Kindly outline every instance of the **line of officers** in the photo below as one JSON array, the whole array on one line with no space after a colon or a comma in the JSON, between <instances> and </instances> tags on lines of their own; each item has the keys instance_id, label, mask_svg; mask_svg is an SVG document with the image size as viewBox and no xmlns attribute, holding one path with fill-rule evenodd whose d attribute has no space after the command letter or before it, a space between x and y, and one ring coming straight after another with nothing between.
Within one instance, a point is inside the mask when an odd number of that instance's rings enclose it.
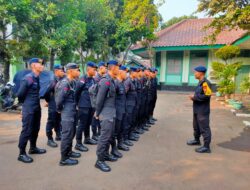
<instances>
[{"instance_id":1,"label":"line of officers","mask_svg":"<svg viewBox=\"0 0 250 190\"><path fill-rule=\"evenodd\" d=\"M120 64L115 60L111 60L106 63L101 61L99 64L92 62L87 62L86 74L80 77L80 73L79 66L74 63L68 63L65 67L58 65L54 65L54 79L49 86L47 91L44 97L47 103L48 109L48 118L46 128L46 133L48 140L47 145L51 147L56 147L59 145L53 140L53 129L55 133L55 140L61 142L61 159L59 163L61 166L78 164L77 158L81 157L81 153L73 151L73 140L76 136L76 141L75 150L82 152L87 152L89 148L85 145L97 145L96 155L97 159L95 167L105 172L111 171L111 168L107 165L106 161L115 162L124 155L118 150L129 151L134 142L139 140L141 134L149 130L150 126L155 124L156 120L153 116L155 106L157 98L157 69L133 66L129 68ZM26 152L26 145L29 140L30 144L29 154L42 154L47 153L45 149L38 148L36 144L39 130L40 130L41 112L39 92L40 88L39 77L44 68L42 64L42 60L38 58L33 58L29 62L32 72L24 77L17 94L19 100L22 104L22 124L23 124L18 146L20 150L18 160L28 164L34 161ZM90 134L92 129L92 137Z\"/></svg>"}]
</instances>

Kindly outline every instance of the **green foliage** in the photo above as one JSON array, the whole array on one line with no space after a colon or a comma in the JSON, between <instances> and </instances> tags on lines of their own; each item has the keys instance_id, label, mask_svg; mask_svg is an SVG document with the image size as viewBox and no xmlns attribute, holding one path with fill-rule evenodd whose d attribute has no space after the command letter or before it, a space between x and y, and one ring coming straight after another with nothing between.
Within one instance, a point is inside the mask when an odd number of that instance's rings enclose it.
<instances>
[{"instance_id":1,"label":"green foliage","mask_svg":"<svg viewBox=\"0 0 250 190\"><path fill-rule=\"evenodd\" d=\"M250 93L250 77L244 77L240 85L240 90L242 94L245 94Z\"/></svg>"},{"instance_id":2,"label":"green foliage","mask_svg":"<svg viewBox=\"0 0 250 190\"><path fill-rule=\"evenodd\" d=\"M217 62L212 62L212 66L213 72L211 73L214 78L218 80L219 80L218 85L218 90L221 94L225 95L234 93L235 89L235 81L234 79L241 67L242 63L238 62L228 64L228 60L233 58L237 56L240 52L238 47L234 46L226 46L216 51L218 52L215 53L215 54L217 58L223 59L225 63Z\"/></svg>"},{"instance_id":3,"label":"green foliage","mask_svg":"<svg viewBox=\"0 0 250 190\"><path fill-rule=\"evenodd\" d=\"M207 27L210 27L214 29L214 33L209 37L213 40L215 40L216 36L222 31L226 28L232 29L235 28L240 28L248 30L250 30L250 4L248 0L199 0L199 4L197 12L204 12L210 17L214 18L213 22Z\"/></svg>"},{"instance_id":4,"label":"green foliage","mask_svg":"<svg viewBox=\"0 0 250 190\"><path fill-rule=\"evenodd\" d=\"M229 46L225 46L216 51L215 56L216 54L216 57L221 59L227 63L227 60L232 59L236 57L240 54L240 48L238 46L230 45L231 46L227 45Z\"/></svg>"},{"instance_id":5,"label":"green foliage","mask_svg":"<svg viewBox=\"0 0 250 190\"><path fill-rule=\"evenodd\" d=\"M8 78L7 74L10 63L18 64L19 62L26 61L31 57L41 57L46 59L53 63L54 60L59 58L63 64L74 61L83 65L88 60L93 60L108 59L111 53L115 54L128 49L129 45L144 38L146 45L155 39L154 32L161 18L156 7L162 4L164 0L153 1L151 0L136 0L132 1L118 0L66 0L62 1L54 0L0 0L0 34L0 47L0 56L6 66L6 78ZM7 26L13 25L13 29L11 34L7 34Z\"/></svg>"},{"instance_id":6,"label":"green foliage","mask_svg":"<svg viewBox=\"0 0 250 190\"><path fill-rule=\"evenodd\" d=\"M174 17L162 24L161 29L163 29L173 25L184 20L189 19L195 19L199 17L192 15L186 16L188 15L184 15L180 17Z\"/></svg>"},{"instance_id":7,"label":"green foliage","mask_svg":"<svg viewBox=\"0 0 250 190\"><path fill-rule=\"evenodd\" d=\"M128 45L129 44L137 42L135 41L140 41L142 38L146 40L154 40L155 38L154 32L155 30L158 26L160 18L160 16L158 12L157 7L151 0L136 0L132 1L125 1L124 10L122 17L118 25L116 36L117 41L121 42L119 44L122 49L125 49Z\"/></svg>"}]
</instances>

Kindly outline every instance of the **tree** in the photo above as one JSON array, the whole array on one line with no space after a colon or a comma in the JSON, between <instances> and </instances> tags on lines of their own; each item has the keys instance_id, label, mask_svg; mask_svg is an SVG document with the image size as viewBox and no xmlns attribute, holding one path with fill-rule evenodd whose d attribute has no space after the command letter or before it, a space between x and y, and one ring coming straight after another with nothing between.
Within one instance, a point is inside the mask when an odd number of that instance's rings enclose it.
<instances>
[{"instance_id":1,"label":"tree","mask_svg":"<svg viewBox=\"0 0 250 190\"><path fill-rule=\"evenodd\" d=\"M114 15L111 10L106 1L102 0L81 0L79 5L80 15L79 13L79 18L81 21L86 23L86 40L82 43L81 44L77 50L84 68L84 63L87 57L89 57L92 53L93 57L95 55L102 55L102 57L106 57L109 52L109 48L108 44L109 38L108 30L110 25L114 20Z\"/></svg>"},{"instance_id":2,"label":"tree","mask_svg":"<svg viewBox=\"0 0 250 190\"><path fill-rule=\"evenodd\" d=\"M132 44L138 41L143 40L143 45L147 46L147 47L150 52L152 51L151 44L155 37L154 32L158 25L160 18L161 18L156 5L152 0L135 0L133 1L125 1L124 7L124 11L122 15L121 19L118 25L116 36L117 41L119 44L120 49L125 50L124 60L126 59L126 55ZM149 53L151 61L152 59L153 55Z\"/></svg>"},{"instance_id":3,"label":"tree","mask_svg":"<svg viewBox=\"0 0 250 190\"><path fill-rule=\"evenodd\" d=\"M62 3L56 0L50 1L52 0L40 0L33 3L37 13L33 16L35 22L32 26L39 26L39 30L42 34L42 37L40 43L47 47L49 51L50 63L50 68L52 69L54 64L55 56L56 55L63 57L63 53L73 56L72 54L69 54L69 51L73 51L79 47L81 43L85 41L86 37L86 23L79 19L79 15L81 11L79 8L80 2L79 0L66 0ZM70 60L69 56L67 60ZM65 50L67 46L67 51Z\"/></svg>"},{"instance_id":4,"label":"tree","mask_svg":"<svg viewBox=\"0 0 250 190\"><path fill-rule=\"evenodd\" d=\"M210 27L214 29L214 30L213 34L209 36L213 40L215 40L216 36L222 31L226 28L232 29L239 28L250 30L250 4L249 0L226 0L228 1L222 0L199 0L199 4L197 12L205 12L209 17L213 17L214 19L206 28Z\"/></svg>"},{"instance_id":5,"label":"tree","mask_svg":"<svg viewBox=\"0 0 250 190\"><path fill-rule=\"evenodd\" d=\"M13 53L17 53L18 55L18 50L24 50L25 44L26 39L21 37L21 34L26 32L28 26L30 22L31 10L32 12L30 1L26 0L14 0L10 1L0 0L0 48L0 57L3 61L4 67L4 79L6 83L9 79L9 71L11 60L12 56L13 58ZM13 26L13 30L8 33L7 28L8 27L10 27Z\"/></svg>"},{"instance_id":6,"label":"tree","mask_svg":"<svg viewBox=\"0 0 250 190\"><path fill-rule=\"evenodd\" d=\"M173 25L177 23L183 21L181 20L191 19L195 19L199 17L192 15L186 16L188 15L184 15L180 17L174 17L162 24L161 29L163 29Z\"/></svg>"}]
</instances>

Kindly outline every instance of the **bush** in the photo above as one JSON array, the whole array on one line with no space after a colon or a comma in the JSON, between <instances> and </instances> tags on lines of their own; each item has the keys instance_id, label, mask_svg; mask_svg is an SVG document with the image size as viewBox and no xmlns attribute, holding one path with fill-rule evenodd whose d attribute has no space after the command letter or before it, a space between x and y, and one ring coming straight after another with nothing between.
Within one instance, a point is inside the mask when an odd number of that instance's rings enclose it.
<instances>
[{"instance_id":1,"label":"bush","mask_svg":"<svg viewBox=\"0 0 250 190\"><path fill-rule=\"evenodd\" d=\"M240 54L240 48L237 46L229 45L231 46L225 46L216 51L215 55L216 57L221 59L226 62L227 65L227 61L236 57Z\"/></svg>"},{"instance_id":2,"label":"bush","mask_svg":"<svg viewBox=\"0 0 250 190\"><path fill-rule=\"evenodd\" d=\"M238 72L241 67L242 64L239 62L228 64L228 60L233 58L239 55L240 51L240 49L236 46L226 46L216 51L218 52L214 53L218 59L219 58L225 61L225 63L218 62L214 62L212 63L212 67L213 71L211 73L213 78L217 79L218 81L218 91L223 95L230 95L234 93L235 89L235 76L237 76Z\"/></svg>"},{"instance_id":3,"label":"bush","mask_svg":"<svg viewBox=\"0 0 250 190\"><path fill-rule=\"evenodd\" d=\"M250 93L250 77L247 77L243 78L243 79L240 85L240 90L242 94L246 94Z\"/></svg>"}]
</instances>

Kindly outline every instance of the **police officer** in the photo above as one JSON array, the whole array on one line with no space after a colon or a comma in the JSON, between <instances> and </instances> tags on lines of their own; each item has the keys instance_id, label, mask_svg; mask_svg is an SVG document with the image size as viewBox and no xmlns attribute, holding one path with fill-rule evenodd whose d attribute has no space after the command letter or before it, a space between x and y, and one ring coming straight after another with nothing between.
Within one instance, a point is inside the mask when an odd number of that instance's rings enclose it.
<instances>
[{"instance_id":1,"label":"police officer","mask_svg":"<svg viewBox=\"0 0 250 190\"><path fill-rule=\"evenodd\" d=\"M99 82L107 72L107 63L106 63L102 61L98 63L98 72L97 72L95 77L94 78L96 82L96 83L100 83Z\"/></svg>"},{"instance_id":2,"label":"police officer","mask_svg":"<svg viewBox=\"0 0 250 190\"><path fill-rule=\"evenodd\" d=\"M157 99L157 83L158 85L157 76L157 70L154 68L151 69L152 73L151 71L152 79L151 87L152 89L152 97L153 95L152 99L150 111L150 119L151 123L157 121L154 117L153 119L153 115Z\"/></svg>"},{"instance_id":3,"label":"police officer","mask_svg":"<svg viewBox=\"0 0 250 190\"><path fill-rule=\"evenodd\" d=\"M117 61L113 60L112 60L108 62L108 73L103 77L99 83L96 104L96 108L95 117L100 120L101 128L101 134L98 141L97 151L96 152L97 156L97 160L95 166L97 168L101 170L102 171L107 172L111 171L111 168L107 165L105 161L117 161L117 158L115 157L111 154L109 154L109 147L112 140L112 137L114 130L115 125L116 109L115 103L116 95L115 83L114 80L117 75L119 70L119 66Z\"/></svg>"},{"instance_id":4,"label":"police officer","mask_svg":"<svg viewBox=\"0 0 250 190\"><path fill-rule=\"evenodd\" d=\"M193 122L194 136L194 140L191 140L186 143L189 145L200 145L200 137L202 134L204 141L204 145L201 147L196 149L195 151L199 153L210 153L211 131L209 124L210 108L210 101L212 93L211 87L211 83L206 79L205 74L207 70L205 66L199 66L194 69L195 71L195 78L199 80L198 86L196 87L194 95L192 95L188 98L193 101Z\"/></svg>"},{"instance_id":5,"label":"police officer","mask_svg":"<svg viewBox=\"0 0 250 190\"><path fill-rule=\"evenodd\" d=\"M145 81L144 83L145 79L144 70L146 68L142 67L141 67L139 72L138 75L138 80L140 84L141 88L139 92L140 94L140 100L141 102L139 106L138 121L138 127L137 131L139 134L143 134L145 130L144 129L144 124L143 126L144 118L144 114L146 101L145 90Z\"/></svg>"},{"instance_id":6,"label":"police officer","mask_svg":"<svg viewBox=\"0 0 250 190\"><path fill-rule=\"evenodd\" d=\"M147 120L147 124L152 125L156 124L151 120L151 116L153 104L154 94L154 88L152 82L153 84L153 72L152 68L150 68L146 70L148 71L147 74L147 84L148 88L147 93L148 91L147 98L147 112L146 116Z\"/></svg>"},{"instance_id":7,"label":"police officer","mask_svg":"<svg viewBox=\"0 0 250 190\"><path fill-rule=\"evenodd\" d=\"M51 83L51 85L47 92L45 96L45 99L48 104L48 116L46 128L46 133L48 140L47 145L51 147L56 147L58 146L56 142L54 142L53 138L53 134L52 130L53 128L56 133L56 140L61 140L61 116L56 110L56 104L54 95L55 93L55 87L58 82L58 81L62 80L65 75L63 66L59 65L61 64L58 64L54 65L54 79Z\"/></svg>"},{"instance_id":8,"label":"police officer","mask_svg":"<svg viewBox=\"0 0 250 190\"><path fill-rule=\"evenodd\" d=\"M101 79L107 72L107 64L104 62L102 61L98 63L98 71L95 77L94 78L96 84L98 84ZM94 116L91 124L93 134L92 139L96 140L97 142L98 140L99 135L100 137L100 122L101 121L97 120Z\"/></svg>"},{"instance_id":9,"label":"police officer","mask_svg":"<svg viewBox=\"0 0 250 190\"><path fill-rule=\"evenodd\" d=\"M143 118L143 125L142 129L145 131L148 131L150 126L148 122L149 117L150 101L151 95L150 97L151 81L151 69L149 68L145 68L144 71L144 75L145 77L143 79L143 95L145 98L145 105L144 103L145 107L144 110L145 110L143 114L144 115Z\"/></svg>"},{"instance_id":10,"label":"police officer","mask_svg":"<svg viewBox=\"0 0 250 190\"><path fill-rule=\"evenodd\" d=\"M77 113L76 106L75 96L76 86L76 82L75 80L79 78L80 73L78 65L74 63L68 63L66 66L66 71L67 77L58 83L56 87L55 98L57 109L58 112L61 113L62 136L61 137L61 157L60 164L61 166L68 165L74 165L78 164L78 160L71 158L78 158L82 155L80 153L72 152L72 142L76 132Z\"/></svg>"},{"instance_id":11,"label":"police officer","mask_svg":"<svg viewBox=\"0 0 250 190\"><path fill-rule=\"evenodd\" d=\"M19 145L20 153L18 157L18 160L25 163L29 163L34 162L32 158L26 154L26 146L29 139L30 142L30 147L29 154L45 154L47 150L38 148L36 144L40 127L41 115L41 111L39 93L40 87L39 80L39 76L41 72L42 72L44 68L42 64L44 60L37 58L32 58L29 62L32 72L26 75L21 82L21 84L17 94L18 99L21 104L22 102L22 129L19 140Z\"/></svg>"},{"instance_id":12,"label":"police officer","mask_svg":"<svg viewBox=\"0 0 250 190\"><path fill-rule=\"evenodd\" d=\"M124 144L127 146L133 146L133 143L130 141L137 141L138 139L139 138L135 137L133 132L134 128L134 120L135 116L134 116L136 108L137 100L137 91L136 86L135 79L137 76L137 67L130 67L130 72L129 76L125 81L124 83L126 91L126 123L124 131Z\"/></svg>"},{"instance_id":13,"label":"police officer","mask_svg":"<svg viewBox=\"0 0 250 190\"><path fill-rule=\"evenodd\" d=\"M79 109L78 112L79 123L76 134L76 139L77 143L76 144L75 149L81 151L88 151L88 148L82 144L82 134L84 130L84 138L85 136L84 142L85 144L96 145L97 143L96 141L90 138L90 127L94 112L94 110L92 107L90 99L89 90L90 87L95 84L95 81L93 77L95 76L97 67L95 63L93 62L88 62L87 65L87 71L86 75L82 76L78 82L77 81L76 94L76 101Z\"/></svg>"},{"instance_id":14,"label":"police officer","mask_svg":"<svg viewBox=\"0 0 250 190\"><path fill-rule=\"evenodd\" d=\"M123 83L127 76L127 67L122 65L123 66L120 66L119 72L115 81L116 89L116 114L115 131L113 136L113 140L111 144L112 148L111 154L112 154L117 157L120 158L123 156L122 153L121 154L118 150L118 147L120 150L127 151L129 150L129 147L125 146L123 143L123 133L124 121L126 114L126 92L125 88L124 83Z\"/></svg>"}]
</instances>

